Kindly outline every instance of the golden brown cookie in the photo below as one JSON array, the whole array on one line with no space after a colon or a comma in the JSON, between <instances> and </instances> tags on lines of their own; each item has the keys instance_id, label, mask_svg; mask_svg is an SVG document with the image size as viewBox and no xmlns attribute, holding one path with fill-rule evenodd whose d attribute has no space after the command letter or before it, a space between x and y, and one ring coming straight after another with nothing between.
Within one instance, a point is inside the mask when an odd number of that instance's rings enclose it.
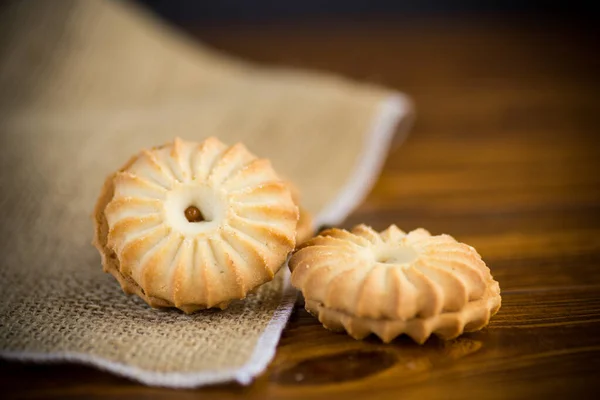
<instances>
[{"instance_id":1,"label":"golden brown cookie","mask_svg":"<svg viewBox=\"0 0 600 400\"><path fill-rule=\"evenodd\" d=\"M233 299L241 299L258 286L272 279L294 247L299 213L288 187L273 170L268 160L258 158L240 144L229 147L213 137L199 144L178 139L166 145L143 151L134 157L121 169L107 179L95 209L95 244L102 256L104 270L114 275L126 293L136 293L153 307L176 307L188 312L211 307L225 308Z\"/></svg>"},{"instance_id":2,"label":"golden brown cookie","mask_svg":"<svg viewBox=\"0 0 600 400\"><path fill-rule=\"evenodd\" d=\"M306 309L319 318L326 328L347 332L356 339L361 339L373 332L387 343L400 334L407 334L420 344L433 333L445 339L453 338L466 331L478 330L488 324L490 317L498 311L501 301L499 284L493 278L490 271L474 248L458 242L449 235L433 236L422 228L406 234L394 225L380 233L364 225L359 225L350 231L335 229L326 230L302 245L291 257L289 266L292 271L292 284L303 292L306 302Z\"/></svg>"},{"instance_id":3,"label":"golden brown cookie","mask_svg":"<svg viewBox=\"0 0 600 400\"><path fill-rule=\"evenodd\" d=\"M292 197L299 209L299 219L297 227L296 242L296 246L297 246L303 243L314 235L313 220L312 216L306 208L302 207L300 199L300 192L296 186L292 182L288 180L288 185L290 189Z\"/></svg>"}]
</instances>

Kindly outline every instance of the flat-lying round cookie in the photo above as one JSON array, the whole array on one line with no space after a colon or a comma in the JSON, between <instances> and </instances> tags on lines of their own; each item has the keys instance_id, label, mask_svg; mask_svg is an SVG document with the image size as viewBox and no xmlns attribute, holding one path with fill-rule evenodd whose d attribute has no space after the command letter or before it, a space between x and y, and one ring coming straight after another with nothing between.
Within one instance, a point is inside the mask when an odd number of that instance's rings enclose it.
<instances>
[{"instance_id":1,"label":"flat-lying round cookie","mask_svg":"<svg viewBox=\"0 0 600 400\"><path fill-rule=\"evenodd\" d=\"M122 168L107 179L95 210L96 231L94 243L102 255L104 270L114 275L126 293L135 293L153 307L176 307L186 312L213 307L225 308L233 299L241 299L260 285L271 280L294 248L299 213L288 186L273 170L268 160L258 158L240 144L229 147L213 137L199 144L176 139L171 143L142 152L134 157Z\"/></svg>"},{"instance_id":2,"label":"flat-lying round cookie","mask_svg":"<svg viewBox=\"0 0 600 400\"><path fill-rule=\"evenodd\" d=\"M306 301L306 309L318 318L326 328L337 331L346 331L354 338L361 339L373 332L387 343L403 333L422 343L433 333L444 339L451 339L465 332L478 330L485 326L501 306L500 287L475 249L447 235L433 236L424 229L417 229L407 234L393 225L380 233L364 225L360 225L349 231L338 229L328 229L301 245L288 262L292 273L292 284L302 292Z\"/></svg>"}]
</instances>

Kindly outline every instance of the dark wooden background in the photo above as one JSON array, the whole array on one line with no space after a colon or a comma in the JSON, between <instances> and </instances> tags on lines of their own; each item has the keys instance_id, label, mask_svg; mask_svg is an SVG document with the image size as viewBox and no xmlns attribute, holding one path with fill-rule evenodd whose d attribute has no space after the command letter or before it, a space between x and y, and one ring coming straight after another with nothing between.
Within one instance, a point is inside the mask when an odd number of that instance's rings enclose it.
<instances>
[{"instance_id":1,"label":"dark wooden background","mask_svg":"<svg viewBox=\"0 0 600 400\"><path fill-rule=\"evenodd\" d=\"M346 336L327 332L298 304L269 368L252 386L224 385L196 390L177 391L146 387L87 367L72 365L42 366L0 362L0 397L113 398L181 399L185 398L348 399L371 398L593 398L600 386L600 168L598 138L600 123L598 36L591 26L574 20L542 19L524 16L421 18L328 23L329 21L191 28L193 34L213 46L258 62L326 70L400 89L413 97L419 114L408 140L391 151L382 174L370 196L343 226L364 222L380 230L392 222L407 230L422 226L434 233L447 233L478 248L502 287L503 306L488 328L446 343L432 338L422 347L402 338L386 346L374 339L358 342Z\"/></svg>"}]
</instances>

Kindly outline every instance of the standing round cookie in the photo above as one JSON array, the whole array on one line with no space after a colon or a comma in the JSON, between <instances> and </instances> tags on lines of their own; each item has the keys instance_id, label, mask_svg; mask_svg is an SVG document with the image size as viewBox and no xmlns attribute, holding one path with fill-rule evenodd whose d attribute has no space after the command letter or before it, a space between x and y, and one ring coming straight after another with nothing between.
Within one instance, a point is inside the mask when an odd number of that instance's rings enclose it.
<instances>
[{"instance_id":1,"label":"standing round cookie","mask_svg":"<svg viewBox=\"0 0 600 400\"><path fill-rule=\"evenodd\" d=\"M433 333L445 339L453 338L466 331L478 330L488 324L490 317L498 311L501 301L499 284L493 278L490 271L474 248L458 242L449 235L433 236L422 228L406 234L394 225L379 233L364 225L359 225L350 231L335 229L326 230L302 245L290 259L289 266L292 271L292 284L303 292L306 302L306 309L318 317L325 327L337 331L346 331L357 340L374 333L387 343L400 334L407 334L420 344Z\"/></svg>"},{"instance_id":2,"label":"standing round cookie","mask_svg":"<svg viewBox=\"0 0 600 400\"><path fill-rule=\"evenodd\" d=\"M95 245L101 253L104 270L115 276L126 293L135 293L153 307L176 307L186 312L213 307L225 308L232 300L244 298L249 292L273 278L295 246L296 228L299 216L287 183L281 180L266 159L259 159L240 144L229 147L213 137L199 144L176 139L171 143L142 152L134 157L121 169L107 179L95 209Z\"/></svg>"}]
</instances>

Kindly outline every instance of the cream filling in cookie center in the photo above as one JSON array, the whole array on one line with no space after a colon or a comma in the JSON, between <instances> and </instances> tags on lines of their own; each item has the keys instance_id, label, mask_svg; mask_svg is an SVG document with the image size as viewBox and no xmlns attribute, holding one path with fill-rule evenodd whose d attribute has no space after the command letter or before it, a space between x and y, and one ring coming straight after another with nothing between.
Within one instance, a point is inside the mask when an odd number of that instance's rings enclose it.
<instances>
[{"instance_id":1,"label":"cream filling in cookie center","mask_svg":"<svg viewBox=\"0 0 600 400\"><path fill-rule=\"evenodd\" d=\"M378 250L375 255L377 262L381 263L398 265L399 264L408 264L414 262L418 257L418 253L413 247L409 246L386 246L379 249Z\"/></svg>"},{"instance_id":2,"label":"cream filling in cookie center","mask_svg":"<svg viewBox=\"0 0 600 400\"><path fill-rule=\"evenodd\" d=\"M207 185L199 185L179 184L168 192L164 206L165 221L169 225L176 231L188 236L196 236L200 234L210 234L221 226L226 216L226 197L215 189Z\"/></svg>"}]
</instances>

